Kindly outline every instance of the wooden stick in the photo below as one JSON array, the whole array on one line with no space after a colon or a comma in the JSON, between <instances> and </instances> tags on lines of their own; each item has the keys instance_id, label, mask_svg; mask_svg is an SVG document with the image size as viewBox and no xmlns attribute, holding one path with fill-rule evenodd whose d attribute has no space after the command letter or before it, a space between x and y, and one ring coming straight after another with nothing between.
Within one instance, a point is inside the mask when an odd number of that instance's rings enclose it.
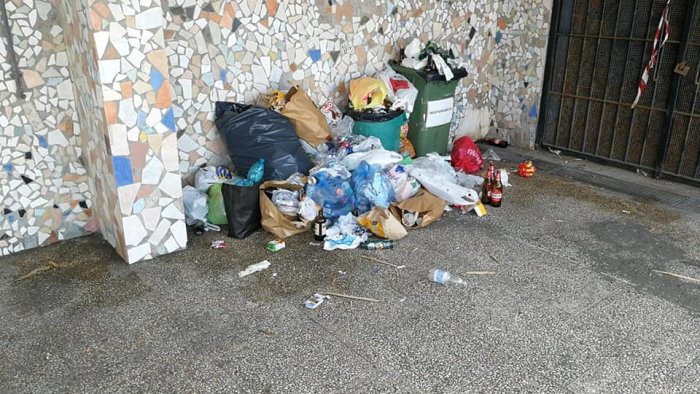
<instances>
[{"instance_id":1,"label":"wooden stick","mask_svg":"<svg viewBox=\"0 0 700 394\"><path fill-rule=\"evenodd\" d=\"M463 272L464 275L495 275L496 273L497 272L489 271L470 271L468 272Z\"/></svg>"},{"instance_id":2,"label":"wooden stick","mask_svg":"<svg viewBox=\"0 0 700 394\"><path fill-rule=\"evenodd\" d=\"M499 265L501 265L501 262L493 256L491 254L489 257Z\"/></svg>"},{"instance_id":3,"label":"wooden stick","mask_svg":"<svg viewBox=\"0 0 700 394\"><path fill-rule=\"evenodd\" d=\"M318 292L321 294L338 297L351 299L358 300L373 302L380 302L379 300L370 298L361 297L329 292Z\"/></svg>"},{"instance_id":4,"label":"wooden stick","mask_svg":"<svg viewBox=\"0 0 700 394\"><path fill-rule=\"evenodd\" d=\"M362 258L376 262L382 264L390 266L397 269L405 268L405 265L403 265L399 266L376 258L364 255L361 255L361 259Z\"/></svg>"},{"instance_id":5,"label":"wooden stick","mask_svg":"<svg viewBox=\"0 0 700 394\"><path fill-rule=\"evenodd\" d=\"M652 271L657 273L674 277L681 279L682 279L697 283L700 283L700 279L698 279L670 272L657 270L652 270Z\"/></svg>"},{"instance_id":6,"label":"wooden stick","mask_svg":"<svg viewBox=\"0 0 700 394\"><path fill-rule=\"evenodd\" d=\"M27 274L20 277L15 280L16 282L28 279L42 272L58 268L62 268L64 266L58 264L54 262L49 262L49 263L43 266L36 268L32 270L28 273Z\"/></svg>"}]
</instances>

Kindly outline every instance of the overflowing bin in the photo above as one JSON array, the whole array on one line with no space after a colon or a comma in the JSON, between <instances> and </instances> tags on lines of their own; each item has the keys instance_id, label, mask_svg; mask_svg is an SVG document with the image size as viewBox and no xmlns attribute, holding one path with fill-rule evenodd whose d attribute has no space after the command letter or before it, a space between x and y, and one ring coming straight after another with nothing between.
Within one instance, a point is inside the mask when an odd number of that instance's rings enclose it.
<instances>
[{"instance_id":1,"label":"overflowing bin","mask_svg":"<svg viewBox=\"0 0 700 394\"><path fill-rule=\"evenodd\" d=\"M413 143L417 156L423 156L434 151L442 155L446 154L449 140L450 127L454 109L454 94L460 79L468 76L465 69L452 69L454 76L452 80L446 81L444 76L435 71L426 72L402 66L395 61L391 61L390 66L398 73L406 77L418 90L418 95L409 119L409 128L408 139Z\"/></svg>"}]
</instances>

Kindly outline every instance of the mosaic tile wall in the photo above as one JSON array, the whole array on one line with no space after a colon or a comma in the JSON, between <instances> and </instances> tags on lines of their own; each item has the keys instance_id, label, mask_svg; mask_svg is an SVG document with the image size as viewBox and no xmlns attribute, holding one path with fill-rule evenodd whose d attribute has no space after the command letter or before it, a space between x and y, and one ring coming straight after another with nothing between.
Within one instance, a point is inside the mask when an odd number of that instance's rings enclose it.
<instances>
[{"instance_id":1,"label":"mosaic tile wall","mask_svg":"<svg viewBox=\"0 0 700 394\"><path fill-rule=\"evenodd\" d=\"M498 56L493 94L495 121L495 126L514 143L519 146L534 147L546 58L548 36L552 5L552 0L510 0L501 2L499 10L498 27L495 37Z\"/></svg>"},{"instance_id":2,"label":"mosaic tile wall","mask_svg":"<svg viewBox=\"0 0 700 394\"><path fill-rule=\"evenodd\" d=\"M373 0L317 0L269 1L249 0L168 0L166 38L170 67L176 99L174 104L177 129L181 135L178 142L181 172L189 179L201 163L226 164L225 150L213 124L213 105L218 100L253 103L261 93L277 88L286 89L293 84L301 84L319 105L332 97L342 101L348 80L364 75L372 75L383 68L387 61L398 57L399 48L416 36L423 40L433 39L443 45L452 47L466 62L470 76L463 81L458 89L458 114L467 106L477 108L491 105L491 91L495 58L492 54L494 48L498 2L478 0L459 1Z\"/></svg>"},{"instance_id":3,"label":"mosaic tile wall","mask_svg":"<svg viewBox=\"0 0 700 394\"><path fill-rule=\"evenodd\" d=\"M58 12L51 1L41 0L27 1L7 0L5 4L12 21L13 46L23 73L27 96L24 100L16 98L16 83L12 80L4 42L0 43L0 256L86 234L85 226L92 216L92 198L86 170L80 159L82 152L79 141L85 132L77 116L61 18L62 14ZM0 29L6 28L0 22Z\"/></svg>"},{"instance_id":4,"label":"mosaic tile wall","mask_svg":"<svg viewBox=\"0 0 700 394\"><path fill-rule=\"evenodd\" d=\"M157 0L144 0L125 2L118 0L82 0L82 9L86 17L87 42L91 52L86 64L93 81L78 84L91 89L94 82L101 102L84 102L86 111L96 107L101 109L100 119L95 119L99 124L95 130L103 134L90 139L92 159L97 176L103 173L109 174L108 179L101 187L108 202L101 207L108 211L104 214L116 227L116 250L130 263L139 261L185 248L187 241L178 158L176 129L164 35L165 22L161 3Z\"/></svg>"}]
</instances>

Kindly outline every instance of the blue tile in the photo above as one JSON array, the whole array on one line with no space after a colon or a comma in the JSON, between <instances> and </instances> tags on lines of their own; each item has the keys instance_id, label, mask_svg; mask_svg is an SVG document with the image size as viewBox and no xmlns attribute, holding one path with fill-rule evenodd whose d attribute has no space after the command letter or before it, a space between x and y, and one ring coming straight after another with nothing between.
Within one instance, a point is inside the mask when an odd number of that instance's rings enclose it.
<instances>
[{"instance_id":1,"label":"blue tile","mask_svg":"<svg viewBox=\"0 0 700 394\"><path fill-rule=\"evenodd\" d=\"M319 61L321 58L321 51L318 49L310 49L308 53L314 63Z\"/></svg>"},{"instance_id":2,"label":"blue tile","mask_svg":"<svg viewBox=\"0 0 700 394\"><path fill-rule=\"evenodd\" d=\"M112 158L113 163L116 186L119 187L132 184L133 182L133 177L131 163L129 158L125 156L116 156Z\"/></svg>"},{"instance_id":3,"label":"blue tile","mask_svg":"<svg viewBox=\"0 0 700 394\"><path fill-rule=\"evenodd\" d=\"M502 38L502 34L499 30L497 33L496 31L495 40L496 44L500 44Z\"/></svg>"},{"instance_id":4,"label":"blue tile","mask_svg":"<svg viewBox=\"0 0 700 394\"><path fill-rule=\"evenodd\" d=\"M226 82L227 72L226 70L220 70L220 80L225 83Z\"/></svg>"},{"instance_id":5,"label":"blue tile","mask_svg":"<svg viewBox=\"0 0 700 394\"><path fill-rule=\"evenodd\" d=\"M537 104L533 104L528 115L528 116L532 118L536 118L538 113L538 111Z\"/></svg>"},{"instance_id":6,"label":"blue tile","mask_svg":"<svg viewBox=\"0 0 700 394\"><path fill-rule=\"evenodd\" d=\"M159 90L162 85L164 81L164 78L162 74L154 67L152 67L151 70L150 75L151 81L150 81L153 88L155 92L159 91Z\"/></svg>"},{"instance_id":7,"label":"blue tile","mask_svg":"<svg viewBox=\"0 0 700 394\"><path fill-rule=\"evenodd\" d=\"M12 163L8 163L3 166L3 167L6 172L11 175L14 169L14 165Z\"/></svg>"},{"instance_id":8,"label":"blue tile","mask_svg":"<svg viewBox=\"0 0 700 394\"><path fill-rule=\"evenodd\" d=\"M176 127L174 115L173 108L170 108L163 117L162 122L165 126L166 126L172 131L176 131Z\"/></svg>"},{"instance_id":9,"label":"blue tile","mask_svg":"<svg viewBox=\"0 0 700 394\"><path fill-rule=\"evenodd\" d=\"M43 136L38 136L39 144L40 146L44 148L48 148L48 144L46 138Z\"/></svg>"},{"instance_id":10,"label":"blue tile","mask_svg":"<svg viewBox=\"0 0 700 394\"><path fill-rule=\"evenodd\" d=\"M208 86L212 86L214 84L214 80L211 72L206 72L208 73L204 73L201 78Z\"/></svg>"},{"instance_id":11,"label":"blue tile","mask_svg":"<svg viewBox=\"0 0 700 394\"><path fill-rule=\"evenodd\" d=\"M137 115L137 127L138 125L139 129L143 129L146 125L146 120L148 115L147 113L143 111L139 111L139 112Z\"/></svg>"}]
</instances>

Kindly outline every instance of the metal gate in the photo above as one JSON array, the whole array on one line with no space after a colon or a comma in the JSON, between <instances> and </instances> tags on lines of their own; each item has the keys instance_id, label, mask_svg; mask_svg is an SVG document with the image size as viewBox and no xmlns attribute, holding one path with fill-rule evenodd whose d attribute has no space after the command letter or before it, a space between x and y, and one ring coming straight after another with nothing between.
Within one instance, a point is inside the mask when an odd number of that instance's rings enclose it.
<instances>
[{"instance_id":1,"label":"metal gate","mask_svg":"<svg viewBox=\"0 0 700 394\"><path fill-rule=\"evenodd\" d=\"M700 8L694 0L671 0L669 17L671 30L669 39L659 54L657 65L652 71L647 87L638 105L632 109L642 71L649 59L657 26L667 0L555 0L551 27L541 115L537 135L538 144L615 165L652 172L657 176L669 177L700 185L700 102L698 98L700 77ZM673 71L680 62L690 67L685 76Z\"/></svg>"}]
</instances>

